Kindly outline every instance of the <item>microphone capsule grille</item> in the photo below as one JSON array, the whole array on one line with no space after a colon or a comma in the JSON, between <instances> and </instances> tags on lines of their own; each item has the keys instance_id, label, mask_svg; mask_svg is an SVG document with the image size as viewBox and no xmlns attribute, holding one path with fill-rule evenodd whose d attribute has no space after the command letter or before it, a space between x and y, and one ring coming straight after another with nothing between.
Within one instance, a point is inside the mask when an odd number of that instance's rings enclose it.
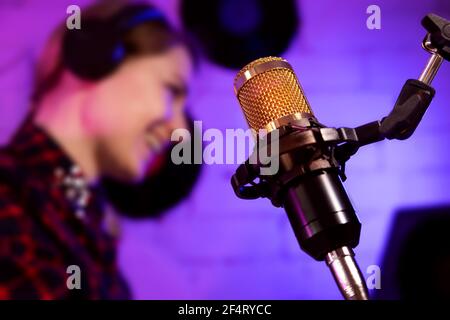
<instances>
[{"instance_id":1,"label":"microphone capsule grille","mask_svg":"<svg viewBox=\"0 0 450 320\"><path fill-rule=\"evenodd\" d=\"M269 124L283 117L294 114L305 113L313 115L312 111L295 74L291 66L286 60L276 57L266 57L255 60L244 67L237 75L234 82L235 91L245 117L250 127L258 132L259 129L268 129Z\"/></svg>"}]
</instances>

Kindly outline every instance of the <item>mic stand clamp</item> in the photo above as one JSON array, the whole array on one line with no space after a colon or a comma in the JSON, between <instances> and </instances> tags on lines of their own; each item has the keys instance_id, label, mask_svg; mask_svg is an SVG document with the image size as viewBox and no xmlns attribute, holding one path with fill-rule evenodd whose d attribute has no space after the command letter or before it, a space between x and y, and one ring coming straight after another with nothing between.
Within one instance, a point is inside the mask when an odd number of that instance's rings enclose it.
<instances>
[{"instance_id":1,"label":"mic stand clamp","mask_svg":"<svg viewBox=\"0 0 450 320\"><path fill-rule=\"evenodd\" d=\"M295 152L302 157L295 168L280 175L260 175L262 164L258 161L252 163L251 159L257 159L257 153L270 154L271 138L271 132L257 141L254 152L244 163L240 165L232 177L231 182L235 194L242 199L256 199L262 197L269 198L274 206L281 207L283 189L291 185L296 178L310 171L326 169L335 169L342 180L346 181L345 170L345 162L358 150L365 132L374 126L365 124L363 130L348 128L327 128L313 119L309 119L307 123L303 122L304 127L292 124L279 127L279 152L278 156L281 157L285 154ZM323 152L317 152L318 148Z\"/></svg>"}]
</instances>

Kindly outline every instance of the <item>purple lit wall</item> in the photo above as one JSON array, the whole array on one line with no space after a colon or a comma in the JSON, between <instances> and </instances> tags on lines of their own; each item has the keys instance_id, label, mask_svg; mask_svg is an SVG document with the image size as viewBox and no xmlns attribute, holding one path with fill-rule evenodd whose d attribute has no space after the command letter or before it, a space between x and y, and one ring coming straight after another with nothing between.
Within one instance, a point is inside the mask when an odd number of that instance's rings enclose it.
<instances>
[{"instance_id":1,"label":"purple lit wall","mask_svg":"<svg viewBox=\"0 0 450 320\"><path fill-rule=\"evenodd\" d=\"M236 199L229 182L236 166L227 165L205 166L200 180L191 197L159 220L131 221L123 219L123 237L120 248L120 264L137 298L242 299L341 299L340 295L325 264L316 262L300 250L283 210L273 208L267 200L247 201ZM335 1L329 0L309 1L298 1L302 22L301 31L284 57L290 61L296 71L316 115L320 121L331 126L356 126L385 116L391 109L404 82L409 78L417 78L429 57L419 46L425 34L420 19L430 11L450 18L450 4L448 0L411 1L365 0ZM370 265L380 263L393 214L397 208L449 203L450 157L448 146L450 139L450 64L444 63L433 85L438 94L413 137L406 141L383 142L363 148L348 164L346 187L363 225L361 241L356 253L363 272ZM52 28L66 16L66 9L69 4L85 4L91 1L31 0L0 0L0 136L3 143L25 114L32 81L32 67L36 54ZM196 78L191 103L195 118L203 121L203 128L247 128L232 88L235 72L204 62ZM366 26L366 8L373 3L381 7L382 30L368 30ZM159 1L162 8L176 21L177 0Z\"/></svg>"}]
</instances>

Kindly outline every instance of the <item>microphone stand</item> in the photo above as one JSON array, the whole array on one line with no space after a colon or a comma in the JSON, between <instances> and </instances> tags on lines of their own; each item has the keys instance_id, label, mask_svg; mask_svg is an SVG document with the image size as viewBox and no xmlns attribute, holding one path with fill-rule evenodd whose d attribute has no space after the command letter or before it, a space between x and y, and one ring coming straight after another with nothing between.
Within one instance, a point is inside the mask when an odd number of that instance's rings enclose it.
<instances>
[{"instance_id":1,"label":"microphone stand","mask_svg":"<svg viewBox=\"0 0 450 320\"><path fill-rule=\"evenodd\" d=\"M392 111L384 118L380 121L375 121L358 127L353 129L347 128L342 129L352 132L347 134L351 135L355 138L345 143L337 148L336 152L338 160L344 163L354 154L356 153L359 147L383 140L386 138L390 140L394 139L403 140L407 139L414 133L431 102L435 94L435 90L430 86L441 65L444 60L450 61L450 21L447 20L434 14L429 14L422 19L422 24L428 32L423 41L422 46L427 52L432 53L418 80L410 79L406 81L396 102Z\"/></svg>"},{"instance_id":2,"label":"microphone stand","mask_svg":"<svg viewBox=\"0 0 450 320\"><path fill-rule=\"evenodd\" d=\"M281 172L273 176L260 175L261 163L252 164L250 160L255 154L237 168L236 173L232 176L231 183L237 196L243 199L269 198L274 206L285 208L301 248L318 261L326 261L341 292L346 300L369 300L365 281L355 260L352 249L358 245L361 226L341 182L346 180L345 171L345 164L362 146L388 139L405 140L413 134L434 96L435 91L430 85L444 59L450 62L450 21L433 14L423 17L422 24L428 32L422 44L423 48L432 54L426 66L418 80L410 79L406 81L392 111L380 121L376 121L354 128L329 128L317 122L314 118L291 121L279 128L279 153ZM270 154L271 132L257 142L256 153L260 141L266 140L262 148L268 148L265 154Z\"/></svg>"}]
</instances>

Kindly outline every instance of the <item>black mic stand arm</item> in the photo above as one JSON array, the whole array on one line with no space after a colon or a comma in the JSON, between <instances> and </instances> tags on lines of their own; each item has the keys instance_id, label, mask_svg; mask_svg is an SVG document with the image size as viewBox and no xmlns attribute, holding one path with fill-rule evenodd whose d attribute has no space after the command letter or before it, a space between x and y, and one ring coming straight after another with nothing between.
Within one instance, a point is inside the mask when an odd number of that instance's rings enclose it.
<instances>
[{"instance_id":1,"label":"black mic stand arm","mask_svg":"<svg viewBox=\"0 0 450 320\"><path fill-rule=\"evenodd\" d=\"M432 55L429 59L425 68L417 80L413 79L407 80L402 89L393 109L388 116L379 121L375 121L353 129L346 128L347 134L353 137L353 141L338 147L337 153L341 161L345 162L357 151L358 147L387 139L405 140L413 134L430 104L435 94L435 90L430 86L441 65L444 60L450 61L450 21L447 20L434 14L429 14L423 18L422 24L428 33L422 43L422 47Z\"/></svg>"}]
</instances>

